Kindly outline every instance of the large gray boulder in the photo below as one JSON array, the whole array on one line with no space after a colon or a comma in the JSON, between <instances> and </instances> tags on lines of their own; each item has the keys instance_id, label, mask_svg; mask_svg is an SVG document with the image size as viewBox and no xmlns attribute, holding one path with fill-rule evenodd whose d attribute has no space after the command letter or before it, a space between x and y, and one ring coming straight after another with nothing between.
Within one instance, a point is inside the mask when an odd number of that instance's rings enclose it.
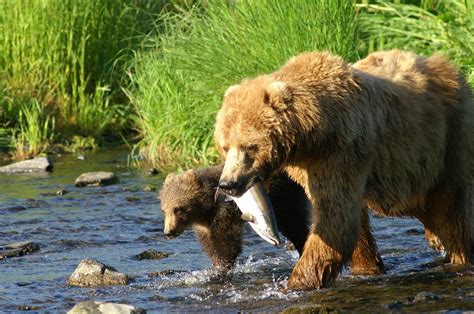
<instances>
[{"instance_id":1,"label":"large gray boulder","mask_svg":"<svg viewBox=\"0 0 474 314\"><path fill-rule=\"evenodd\" d=\"M104 264L98 261L90 259L82 260L68 280L69 285L84 287L91 287L115 285L125 285L129 283L130 279L127 275L119 272L114 268L110 266Z\"/></svg>"},{"instance_id":2,"label":"large gray boulder","mask_svg":"<svg viewBox=\"0 0 474 314\"><path fill-rule=\"evenodd\" d=\"M17 162L6 166L0 167L0 172L5 173L21 173L42 172L51 171L53 168L53 164L51 159L47 157L38 157L33 159Z\"/></svg>"},{"instance_id":3,"label":"large gray boulder","mask_svg":"<svg viewBox=\"0 0 474 314\"><path fill-rule=\"evenodd\" d=\"M90 172L82 174L75 180L75 184L77 187L92 186L100 186L113 184L118 182L118 177L112 172L96 171L98 172Z\"/></svg>"},{"instance_id":4,"label":"large gray boulder","mask_svg":"<svg viewBox=\"0 0 474 314\"><path fill-rule=\"evenodd\" d=\"M111 303L92 301L86 301L77 304L69 311L66 313L71 314L100 314L104 313L117 314L143 314L147 312L143 309L134 307L134 306L123 304Z\"/></svg>"}]
</instances>

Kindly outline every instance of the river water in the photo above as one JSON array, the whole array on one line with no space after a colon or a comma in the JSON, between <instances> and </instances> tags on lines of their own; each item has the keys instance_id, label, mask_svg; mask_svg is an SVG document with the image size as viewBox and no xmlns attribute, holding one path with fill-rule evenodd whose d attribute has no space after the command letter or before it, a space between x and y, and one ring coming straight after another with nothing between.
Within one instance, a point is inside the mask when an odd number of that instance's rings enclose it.
<instances>
[{"instance_id":1,"label":"river water","mask_svg":"<svg viewBox=\"0 0 474 314\"><path fill-rule=\"evenodd\" d=\"M163 178L147 176L138 171L127 167L127 150L117 149L87 154L85 160L78 160L72 155L55 158L54 172L47 174L10 175L0 174L0 246L13 242L32 241L40 244L41 250L30 255L0 260L0 312L18 312L31 308L41 312L65 312L81 301L92 300L131 304L145 309L149 312L176 311L251 311L290 312L303 309L309 312L331 310L370 312L391 311L455 311L474 310L474 267L455 267L443 264L442 254L430 250L424 239L422 226L418 221L408 218L386 218L370 217L382 257L389 273L382 276L352 276L346 269L333 288L307 292L284 292L288 276L297 259L297 253L281 247L272 247L246 228L244 242L244 249L230 278L217 278L209 272L210 261L202 252L191 229L172 241L163 237L163 221L156 192L146 192L142 189L149 184L159 189ZM126 286L95 288L68 287L67 279L82 259L87 258L99 260L134 278L133 282ZM116 172L120 179L119 184L103 187L75 188L74 181L81 173L98 170ZM159 260L137 260L133 256L149 249L170 253L169 257ZM66 195L53 195L62 188L68 191ZM7 209L19 205L25 210L17 211Z\"/></svg>"}]
</instances>

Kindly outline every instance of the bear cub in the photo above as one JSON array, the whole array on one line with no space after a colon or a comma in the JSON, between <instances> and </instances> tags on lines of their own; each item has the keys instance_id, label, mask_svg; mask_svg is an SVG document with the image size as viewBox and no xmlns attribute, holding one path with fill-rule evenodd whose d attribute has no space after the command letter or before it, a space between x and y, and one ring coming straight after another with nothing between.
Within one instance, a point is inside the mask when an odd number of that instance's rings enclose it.
<instances>
[{"instance_id":1,"label":"bear cub","mask_svg":"<svg viewBox=\"0 0 474 314\"><path fill-rule=\"evenodd\" d=\"M233 267L236 259L242 250L242 229L244 222L241 218L241 212L232 201L227 201L225 195L216 192L223 165L197 170L190 170L181 174L171 174L167 176L160 192L161 208L164 215L165 224L164 233L169 238L174 238L178 236L189 227L193 228L205 252L210 258L214 268L227 271ZM271 178L269 185L269 196L273 206L279 231L293 243L297 251L301 254L308 234L311 221L310 212L310 204L302 187L289 178L285 173L279 173ZM371 232L368 220L367 211L365 217L361 217L365 222L356 251L354 252L351 264L351 270L353 274L384 274L384 267Z\"/></svg>"}]
</instances>

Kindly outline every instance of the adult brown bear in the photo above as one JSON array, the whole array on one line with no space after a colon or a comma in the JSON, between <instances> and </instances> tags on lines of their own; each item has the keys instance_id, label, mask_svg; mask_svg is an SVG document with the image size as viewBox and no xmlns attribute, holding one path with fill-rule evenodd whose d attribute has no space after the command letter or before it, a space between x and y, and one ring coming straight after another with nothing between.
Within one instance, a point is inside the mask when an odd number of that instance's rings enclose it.
<instances>
[{"instance_id":1,"label":"adult brown bear","mask_svg":"<svg viewBox=\"0 0 474 314\"><path fill-rule=\"evenodd\" d=\"M216 118L215 139L218 150L226 162L219 182L220 188L230 195L241 195L259 178L266 180L276 171L283 169L297 182L304 187L312 205L312 227L303 252L290 277L288 287L295 289L314 289L330 285L351 256L358 238L361 222L361 210L367 206L380 213L393 216L415 216L423 222L432 239L438 239L446 250L449 261L458 264L470 264L474 233L473 196L473 165L474 115L471 91L460 73L441 56L426 58L405 52L395 50L375 53L354 65L347 64L339 57L323 52L304 53L291 59L280 69L273 73L244 80L238 85L230 87L225 94L223 104Z\"/></svg>"}]
</instances>

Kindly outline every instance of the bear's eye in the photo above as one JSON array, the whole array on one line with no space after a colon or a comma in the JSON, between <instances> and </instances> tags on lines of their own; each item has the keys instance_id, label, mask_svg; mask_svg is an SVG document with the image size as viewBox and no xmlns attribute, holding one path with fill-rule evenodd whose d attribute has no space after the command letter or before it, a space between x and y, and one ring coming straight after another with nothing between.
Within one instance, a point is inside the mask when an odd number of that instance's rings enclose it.
<instances>
[{"instance_id":1,"label":"bear's eye","mask_svg":"<svg viewBox=\"0 0 474 314\"><path fill-rule=\"evenodd\" d=\"M178 207L174 209L174 212L177 214L181 214L185 212L186 208L184 207Z\"/></svg>"},{"instance_id":2,"label":"bear's eye","mask_svg":"<svg viewBox=\"0 0 474 314\"><path fill-rule=\"evenodd\" d=\"M258 145L254 144L250 144L248 145L242 146L242 150L246 152L247 153L253 153L257 152L258 148Z\"/></svg>"}]
</instances>

